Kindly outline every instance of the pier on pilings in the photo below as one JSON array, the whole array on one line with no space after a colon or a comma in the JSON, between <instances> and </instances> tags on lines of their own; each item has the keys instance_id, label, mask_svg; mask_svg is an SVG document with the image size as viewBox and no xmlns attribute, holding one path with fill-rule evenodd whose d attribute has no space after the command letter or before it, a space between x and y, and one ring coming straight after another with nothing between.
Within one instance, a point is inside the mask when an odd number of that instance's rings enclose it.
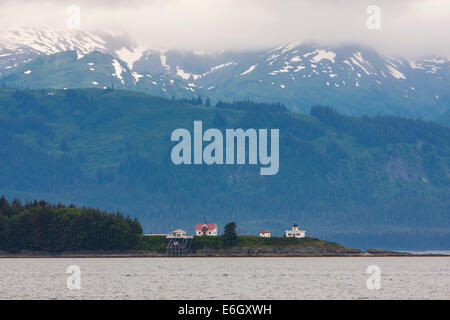
<instances>
[{"instance_id":1,"label":"pier on pilings","mask_svg":"<svg viewBox=\"0 0 450 320\"><path fill-rule=\"evenodd\" d=\"M169 241L166 248L166 254L169 256L182 256L187 254L191 252L192 238L193 237L168 237Z\"/></svg>"}]
</instances>

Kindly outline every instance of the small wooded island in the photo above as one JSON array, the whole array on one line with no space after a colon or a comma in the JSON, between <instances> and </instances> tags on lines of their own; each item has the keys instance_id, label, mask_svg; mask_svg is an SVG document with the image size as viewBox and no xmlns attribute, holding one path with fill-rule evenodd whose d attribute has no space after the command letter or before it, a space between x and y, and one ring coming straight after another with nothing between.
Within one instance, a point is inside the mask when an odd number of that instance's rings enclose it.
<instances>
[{"instance_id":1,"label":"small wooded island","mask_svg":"<svg viewBox=\"0 0 450 320\"><path fill-rule=\"evenodd\" d=\"M178 254L171 254L168 250L169 239L164 236L144 236L140 222L136 219L132 219L120 213L108 213L98 209L86 208L78 208L74 205L66 206L59 204L55 205L42 201L27 202L24 206L16 199L9 203L4 196L0 198L0 257L159 257ZM224 235L213 237L197 236L193 237L188 251L184 252L182 256L201 257L211 257L288 256L358 256L407 255L409 254L380 250L370 250L364 251L345 247L335 243L307 237L303 238L296 238L274 237L269 238L245 235L238 236L235 231L236 224L232 223L226 225Z\"/></svg>"}]
</instances>

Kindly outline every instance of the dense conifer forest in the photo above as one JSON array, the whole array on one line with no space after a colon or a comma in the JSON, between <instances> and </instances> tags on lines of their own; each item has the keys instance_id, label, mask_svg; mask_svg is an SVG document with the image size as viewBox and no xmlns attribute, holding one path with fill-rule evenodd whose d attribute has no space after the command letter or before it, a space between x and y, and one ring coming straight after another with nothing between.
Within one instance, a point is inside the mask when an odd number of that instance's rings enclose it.
<instances>
[{"instance_id":1,"label":"dense conifer forest","mask_svg":"<svg viewBox=\"0 0 450 320\"><path fill-rule=\"evenodd\" d=\"M137 220L126 217L119 213L112 214L92 208L78 208L73 205L67 207L61 204L53 205L43 201L35 201L22 204L16 199L10 203L3 196L0 200L0 249L12 252L24 250L54 252L88 250L122 250L134 248L142 231L141 225Z\"/></svg>"},{"instance_id":2,"label":"dense conifer forest","mask_svg":"<svg viewBox=\"0 0 450 320\"><path fill-rule=\"evenodd\" d=\"M236 221L239 233L256 234L263 229L270 229L273 235L279 235L296 220L306 230L308 235L358 248L377 247L389 249L402 248L444 248L450 241L450 128L437 123L391 116L345 116L326 106L313 106L309 115L289 111L280 103L265 104L248 101L220 102L216 105L199 98L188 101L165 99L131 91L87 89L73 90L20 90L0 88L0 192L10 199L18 198L23 202L38 199L123 212L139 219L145 232L163 233L179 227L191 232L195 223L207 221L217 222L222 228L228 221ZM280 169L278 175L261 177L258 166L245 165L227 166L177 166L170 161L170 153L174 144L170 140L171 132L178 127L192 130L193 120L202 120L205 128L278 128L280 132ZM45 241L34 243L29 232L23 232L24 247L45 246ZM83 210L68 207L51 210L64 210L72 218L72 211Z\"/></svg>"}]
</instances>

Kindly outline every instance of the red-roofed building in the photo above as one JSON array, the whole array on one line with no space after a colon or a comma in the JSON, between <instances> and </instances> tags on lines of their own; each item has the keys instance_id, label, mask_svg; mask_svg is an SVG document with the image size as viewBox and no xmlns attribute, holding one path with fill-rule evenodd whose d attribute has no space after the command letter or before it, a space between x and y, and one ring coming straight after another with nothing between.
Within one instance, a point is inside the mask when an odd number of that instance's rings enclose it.
<instances>
[{"instance_id":1,"label":"red-roofed building","mask_svg":"<svg viewBox=\"0 0 450 320\"><path fill-rule=\"evenodd\" d=\"M262 237L271 237L271 235L270 231L266 230L262 230L261 232L260 230L259 236Z\"/></svg>"},{"instance_id":2,"label":"red-roofed building","mask_svg":"<svg viewBox=\"0 0 450 320\"><path fill-rule=\"evenodd\" d=\"M218 227L216 223L198 223L197 225L196 223L195 232L196 236L200 236L204 235L209 236L217 236L218 234Z\"/></svg>"}]
</instances>

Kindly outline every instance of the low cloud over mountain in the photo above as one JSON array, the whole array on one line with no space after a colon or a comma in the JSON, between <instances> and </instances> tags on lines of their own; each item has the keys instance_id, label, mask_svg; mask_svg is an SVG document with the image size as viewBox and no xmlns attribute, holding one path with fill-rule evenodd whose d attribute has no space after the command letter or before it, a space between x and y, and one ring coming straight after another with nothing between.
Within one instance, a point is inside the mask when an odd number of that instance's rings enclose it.
<instances>
[{"instance_id":1,"label":"low cloud over mountain","mask_svg":"<svg viewBox=\"0 0 450 320\"><path fill-rule=\"evenodd\" d=\"M55 26L60 28L65 27L68 17L67 9L69 5L78 5L81 10L81 30L117 32L131 34L143 48L168 48L217 51L215 50L257 49L273 47L284 43L310 41L326 44L358 43L376 48L385 54L393 55L414 56L435 54L450 57L450 48L445 30L450 30L450 3L445 0L404 0L396 1L382 0L375 3L371 1L325 1L283 0L279 1L257 0L242 1L234 0L161 0L147 1L141 0L119 1L52 1L3 1L0 5L0 27L5 28L14 24L43 27ZM368 5L378 5L381 11L381 30L369 30L366 26Z\"/></svg>"}]
</instances>

